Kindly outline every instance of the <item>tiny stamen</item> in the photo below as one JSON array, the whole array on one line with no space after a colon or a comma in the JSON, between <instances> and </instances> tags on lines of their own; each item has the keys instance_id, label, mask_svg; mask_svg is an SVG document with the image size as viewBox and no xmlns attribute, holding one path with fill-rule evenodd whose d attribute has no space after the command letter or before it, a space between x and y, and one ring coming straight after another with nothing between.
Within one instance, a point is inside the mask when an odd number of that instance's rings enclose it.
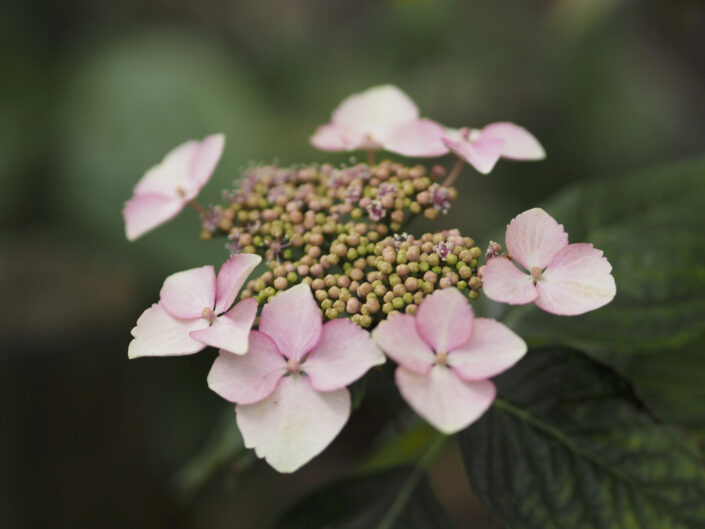
<instances>
[{"instance_id":1,"label":"tiny stamen","mask_svg":"<svg viewBox=\"0 0 705 529\"><path fill-rule=\"evenodd\" d=\"M213 324L217 318L217 316L211 308L207 307L202 310L202 318L209 322L211 324Z\"/></svg>"},{"instance_id":2,"label":"tiny stamen","mask_svg":"<svg viewBox=\"0 0 705 529\"><path fill-rule=\"evenodd\" d=\"M539 267L535 266L530 269L530 273L535 283L537 281L541 278L542 274L542 269Z\"/></svg>"},{"instance_id":3,"label":"tiny stamen","mask_svg":"<svg viewBox=\"0 0 705 529\"><path fill-rule=\"evenodd\" d=\"M448 356L446 352L437 352L435 358L435 362L433 362L437 365L446 366L448 361Z\"/></svg>"},{"instance_id":4,"label":"tiny stamen","mask_svg":"<svg viewBox=\"0 0 705 529\"><path fill-rule=\"evenodd\" d=\"M301 371L301 367L298 361L294 360L288 360L286 365L287 369L287 372L293 374L299 373Z\"/></svg>"}]
</instances>

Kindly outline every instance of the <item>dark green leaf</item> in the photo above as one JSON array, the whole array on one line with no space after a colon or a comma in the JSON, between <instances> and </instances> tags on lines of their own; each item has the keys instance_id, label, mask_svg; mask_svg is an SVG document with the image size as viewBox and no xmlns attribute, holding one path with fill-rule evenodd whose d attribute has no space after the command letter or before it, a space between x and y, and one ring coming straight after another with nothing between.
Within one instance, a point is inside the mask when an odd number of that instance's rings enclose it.
<instances>
[{"instance_id":1,"label":"dark green leaf","mask_svg":"<svg viewBox=\"0 0 705 529\"><path fill-rule=\"evenodd\" d=\"M228 406L227 412L223 415L209 438L204 444L203 448L178 471L173 480L173 486L178 495L189 496L195 493L201 487L206 484L211 477L228 463L234 464L236 469L241 470L251 465L255 460L254 454L245 448L243 439L238 429L232 407Z\"/></svg>"},{"instance_id":2,"label":"dark green leaf","mask_svg":"<svg viewBox=\"0 0 705 529\"><path fill-rule=\"evenodd\" d=\"M688 427L705 429L705 402L701 380L681 377L683 373L705 373L705 238L702 231L705 220L705 159L642 172L621 178L588 181L571 187L544 206L546 210L566 226L572 242L591 242L603 250L613 266L618 292L614 301L604 308L579 317L555 317L532 307L512 309L507 319L518 332L534 343L565 343L579 348L615 367L632 380L638 390L659 413ZM650 375L661 365L665 366L663 376L657 379ZM687 410L680 408L681 401L695 404ZM643 361L651 366L644 370Z\"/></svg>"},{"instance_id":3,"label":"dark green leaf","mask_svg":"<svg viewBox=\"0 0 705 529\"><path fill-rule=\"evenodd\" d=\"M705 527L705 471L695 442L681 433L658 424L641 406L624 380L611 370L570 349L532 350L515 368L497 378L500 398L485 416L459 436L467 476L472 488L484 504L510 529L693 529Z\"/></svg>"},{"instance_id":4,"label":"dark green leaf","mask_svg":"<svg viewBox=\"0 0 705 529\"><path fill-rule=\"evenodd\" d=\"M381 472L349 478L338 482L327 488L314 493L281 514L278 522L272 527L280 529L452 529L454 525L433 493L424 470L417 467L398 467Z\"/></svg>"}]
</instances>

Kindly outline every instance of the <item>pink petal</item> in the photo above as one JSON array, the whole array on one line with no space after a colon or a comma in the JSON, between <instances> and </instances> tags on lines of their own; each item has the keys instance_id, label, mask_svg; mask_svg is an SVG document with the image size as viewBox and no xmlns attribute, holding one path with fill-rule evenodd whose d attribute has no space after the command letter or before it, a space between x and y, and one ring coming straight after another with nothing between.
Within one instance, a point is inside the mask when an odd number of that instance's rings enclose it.
<instances>
[{"instance_id":1,"label":"pink petal","mask_svg":"<svg viewBox=\"0 0 705 529\"><path fill-rule=\"evenodd\" d=\"M270 396L255 404L247 405L239 404L236 408L238 426L242 434L246 447L255 449L256 456L264 459L276 470L283 473L294 472L324 450L334 439L342 429L349 417L351 405L349 391L345 389L329 392L318 392L313 389L307 377L292 375L281 379L276 389Z\"/></svg>"},{"instance_id":2,"label":"pink petal","mask_svg":"<svg viewBox=\"0 0 705 529\"><path fill-rule=\"evenodd\" d=\"M309 286L305 284L300 284L286 290L276 296L264 306L259 323L259 330L265 333L275 341L281 353L289 359L298 361L316 345L321 334L322 320L322 314L312 294Z\"/></svg>"},{"instance_id":3,"label":"pink petal","mask_svg":"<svg viewBox=\"0 0 705 529\"><path fill-rule=\"evenodd\" d=\"M156 194L145 194L132 197L126 202L123 209L123 216L125 223L126 236L128 240L133 241L160 225L166 222L178 214L184 206L184 202L182 199Z\"/></svg>"},{"instance_id":4,"label":"pink petal","mask_svg":"<svg viewBox=\"0 0 705 529\"><path fill-rule=\"evenodd\" d=\"M425 376L407 370L402 367L397 368L395 375L396 383L403 398L420 416L441 432L449 435L464 429L484 414L495 398L496 389L493 383L487 380L468 382L461 379L448 367L437 365Z\"/></svg>"},{"instance_id":5,"label":"pink petal","mask_svg":"<svg viewBox=\"0 0 705 529\"><path fill-rule=\"evenodd\" d=\"M225 262L218 273L216 281L216 294L215 313L220 314L228 310L235 300L243 284L251 273L261 261L261 257L253 254L235 254Z\"/></svg>"},{"instance_id":6,"label":"pink petal","mask_svg":"<svg viewBox=\"0 0 705 529\"><path fill-rule=\"evenodd\" d=\"M458 376L467 381L488 379L508 369L521 359L527 351L526 343L505 325L493 319L479 318L475 320L473 334L469 342L448 354L448 364Z\"/></svg>"},{"instance_id":7,"label":"pink petal","mask_svg":"<svg viewBox=\"0 0 705 529\"><path fill-rule=\"evenodd\" d=\"M446 136L442 140L445 145L455 154L469 163L479 172L483 174L488 174L500 158L504 142L500 140L489 138L482 138L472 141L462 139L456 140Z\"/></svg>"},{"instance_id":8,"label":"pink petal","mask_svg":"<svg viewBox=\"0 0 705 529\"><path fill-rule=\"evenodd\" d=\"M159 194L176 198L191 193L194 183L191 178L191 166L200 143L195 140L191 140L177 146L168 153L160 163L150 168L135 186L135 195L146 194ZM179 189L183 190L180 195Z\"/></svg>"},{"instance_id":9,"label":"pink petal","mask_svg":"<svg viewBox=\"0 0 705 529\"><path fill-rule=\"evenodd\" d=\"M612 268L601 250L594 248L592 244L579 243L569 245L556 254L537 283L538 295L536 305L548 312L560 315L578 315L598 308L610 302L616 294L616 286L611 272Z\"/></svg>"},{"instance_id":10,"label":"pink petal","mask_svg":"<svg viewBox=\"0 0 705 529\"><path fill-rule=\"evenodd\" d=\"M441 139L445 133L444 127L428 119L418 119L413 121L397 125L385 131L382 138L383 149L410 157L431 157L440 156L448 153L448 149Z\"/></svg>"},{"instance_id":11,"label":"pink petal","mask_svg":"<svg viewBox=\"0 0 705 529\"><path fill-rule=\"evenodd\" d=\"M203 186L209 180L222 153L224 137L221 133L207 137L201 141L191 140L180 145L170 151L160 163L148 170L135 187L135 195L150 194L159 194L176 198L182 198L185 202L195 197Z\"/></svg>"},{"instance_id":12,"label":"pink petal","mask_svg":"<svg viewBox=\"0 0 705 529\"><path fill-rule=\"evenodd\" d=\"M237 355L221 350L208 375L208 387L226 400L241 404L252 404L260 401L272 394L280 380L286 373L286 362L271 339L261 332L252 331L249 339L250 345L249 351L244 355Z\"/></svg>"},{"instance_id":13,"label":"pink petal","mask_svg":"<svg viewBox=\"0 0 705 529\"><path fill-rule=\"evenodd\" d=\"M425 342L419 333L414 317L406 314L399 314L382 321L372 333L373 338L386 354L399 364L412 371L422 374L428 373L434 361L435 356L429 344Z\"/></svg>"},{"instance_id":14,"label":"pink petal","mask_svg":"<svg viewBox=\"0 0 705 529\"><path fill-rule=\"evenodd\" d=\"M166 278L160 292L160 301L163 307L174 316L180 318L201 318L204 308L213 308L215 301L216 279L213 267L209 265L172 274Z\"/></svg>"},{"instance_id":15,"label":"pink petal","mask_svg":"<svg viewBox=\"0 0 705 529\"><path fill-rule=\"evenodd\" d=\"M208 325L206 321L200 318L196 319L179 319L172 316L160 304L155 304L143 312L132 331L133 340L129 343L128 354L129 359L146 356L176 356L193 354L203 349L205 345L190 337L189 333Z\"/></svg>"},{"instance_id":16,"label":"pink petal","mask_svg":"<svg viewBox=\"0 0 705 529\"><path fill-rule=\"evenodd\" d=\"M449 289L438 290L422 301L416 314L416 326L425 342L431 345L436 352L443 352L447 353L459 347L470 339L473 329L474 314L467 298L456 289L448 288Z\"/></svg>"},{"instance_id":17,"label":"pink petal","mask_svg":"<svg viewBox=\"0 0 705 529\"><path fill-rule=\"evenodd\" d=\"M568 235L564 230L563 226L541 208L534 208L520 214L511 221L507 228L505 239L507 248L512 258L529 270L533 267L545 268L559 250L568 245Z\"/></svg>"},{"instance_id":18,"label":"pink petal","mask_svg":"<svg viewBox=\"0 0 705 529\"><path fill-rule=\"evenodd\" d=\"M489 298L495 301L516 305L528 304L535 300L538 294L531 276L521 271L509 258L497 257L488 261L483 270L482 278L483 284L483 293Z\"/></svg>"},{"instance_id":19,"label":"pink petal","mask_svg":"<svg viewBox=\"0 0 705 529\"><path fill-rule=\"evenodd\" d=\"M347 98L337 107L332 116L332 124L343 126L360 137L367 136L379 143L389 128L416 120L419 116L418 109L412 100L397 87L390 85L383 85L371 88L363 92L351 95Z\"/></svg>"},{"instance_id":20,"label":"pink petal","mask_svg":"<svg viewBox=\"0 0 705 529\"><path fill-rule=\"evenodd\" d=\"M191 333L191 337L209 346L222 349L232 353L241 355L248 352L248 337L257 314L258 303L254 298L248 298L235 305L230 311L216 319L213 324L205 328Z\"/></svg>"},{"instance_id":21,"label":"pink petal","mask_svg":"<svg viewBox=\"0 0 705 529\"><path fill-rule=\"evenodd\" d=\"M310 141L313 146L321 150L333 152L349 150L354 150L360 138L355 138L342 126L334 124L327 124L319 127L311 137Z\"/></svg>"},{"instance_id":22,"label":"pink petal","mask_svg":"<svg viewBox=\"0 0 705 529\"><path fill-rule=\"evenodd\" d=\"M190 178L193 184L194 197L203 186L209 181L222 155L225 141L225 134L214 134L206 137L199 143L193 155L190 168Z\"/></svg>"},{"instance_id":23,"label":"pink petal","mask_svg":"<svg viewBox=\"0 0 705 529\"><path fill-rule=\"evenodd\" d=\"M545 151L536 138L524 128L509 122L499 122L486 125L481 132L483 138L491 138L503 140L502 157L517 160L539 160L545 158Z\"/></svg>"},{"instance_id":24,"label":"pink petal","mask_svg":"<svg viewBox=\"0 0 705 529\"><path fill-rule=\"evenodd\" d=\"M318 391L330 391L343 388L359 379L371 368L385 363L385 357L368 332L346 319L336 319L323 325L319 342L315 346L308 355L303 363L302 368L309 377L312 387Z\"/></svg>"}]
</instances>

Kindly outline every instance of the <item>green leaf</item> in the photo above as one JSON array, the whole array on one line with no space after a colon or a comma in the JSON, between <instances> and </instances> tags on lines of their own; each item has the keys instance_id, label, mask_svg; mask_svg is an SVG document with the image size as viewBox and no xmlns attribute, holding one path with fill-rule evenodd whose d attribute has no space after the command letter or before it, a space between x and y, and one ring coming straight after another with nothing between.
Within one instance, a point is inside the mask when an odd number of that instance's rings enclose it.
<instances>
[{"instance_id":1,"label":"green leaf","mask_svg":"<svg viewBox=\"0 0 705 529\"><path fill-rule=\"evenodd\" d=\"M531 307L511 309L506 320L526 339L535 344L565 343L578 348L615 367L635 384L637 390L663 417L688 427L705 430L705 402L702 382L682 374L705 372L705 240L701 232L705 217L705 158L642 172L619 178L587 181L570 187L545 205L545 209L565 226L572 242L590 242L604 251L613 266L618 292L614 301L602 309L577 317L556 317ZM665 367L662 378L652 377L660 364ZM685 411L681 405L682 401L696 404Z\"/></svg>"},{"instance_id":2,"label":"green leaf","mask_svg":"<svg viewBox=\"0 0 705 529\"><path fill-rule=\"evenodd\" d=\"M278 521L273 527L278 529L452 529L454 525L432 491L424 469L420 467L399 467L372 474L367 474L344 479L324 489L314 493L281 514Z\"/></svg>"},{"instance_id":3,"label":"green leaf","mask_svg":"<svg viewBox=\"0 0 705 529\"><path fill-rule=\"evenodd\" d=\"M693 529L705 527L705 470L696 443L681 433L657 423L643 408L625 381L613 371L572 350L557 348L531 351L517 366L497 379L500 398L482 419L459 435L465 470L472 488L482 502L510 529Z\"/></svg>"}]
</instances>

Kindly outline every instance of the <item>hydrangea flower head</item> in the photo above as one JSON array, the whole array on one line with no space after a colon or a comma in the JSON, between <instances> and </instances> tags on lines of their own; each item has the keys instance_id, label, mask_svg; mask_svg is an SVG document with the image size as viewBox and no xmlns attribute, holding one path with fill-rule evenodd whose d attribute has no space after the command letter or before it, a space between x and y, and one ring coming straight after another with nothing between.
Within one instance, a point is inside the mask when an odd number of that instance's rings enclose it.
<instances>
[{"instance_id":1,"label":"hydrangea flower head","mask_svg":"<svg viewBox=\"0 0 705 529\"><path fill-rule=\"evenodd\" d=\"M346 387L361 377L372 367L384 363L385 357L368 333L347 319L338 319L322 324L322 314L307 284L299 284L277 295L263 307L258 331L251 331L248 354L239 356L223 350L215 362L208 377L209 388L236 405L237 422L247 447L255 449L256 454L281 473L293 472L324 450L339 433L349 418L351 407L350 394Z\"/></svg>"},{"instance_id":2,"label":"hydrangea flower head","mask_svg":"<svg viewBox=\"0 0 705 529\"><path fill-rule=\"evenodd\" d=\"M479 172L483 174L488 174L500 158L504 158L516 160L539 160L545 158L545 151L536 138L524 128L509 122L496 122L488 125L481 129L471 129L467 128L455 129L446 129L441 140L451 151L471 165Z\"/></svg>"},{"instance_id":3,"label":"hydrangea flower head","mask_svg":"<svg viewBox=\"0 0 705 529\"><path fill-rule=\"evenodd\" d=\"M130 358L145 356L176 356L196 353L208 345L226 349L236 354L244 354L248 349L248 336L257 312L257 302L253 299L242 300L231 308L244 282L261 260L260 256L249 254L238 254L231 257L221 268L217 276L212 266L205 266L176 273L166 278L160 293L160 302L147 309L140 317L132 333L134 338L129 345L128 354Z\"/></svg>"},{"instance_id":4,"label":"hydrangea flower head","mask_svg":"<svg viewBox=\"0 0 705 529\"><path fill-rule=\"evenodd\" d=\"M483 291L490 299L515 305L521 305L533 302L543 310L558 315L578 315L598 308L610 302L616 294L616 285L611 273L612 267L601 251L586 243L568 244L568 235L557 221L542 209L534 208L520 214L511 221L507 228L505 238L506 246L511 258L498 257L490 258L483 270ZM520 269L513 263L512 259L525 269Z\"/></svg>"},{"instance_id":5,"label":"hydrangea flower head","mask_svg":"<svg viewBox=\"0 0 705 529\"><path fill-rule=\"evenodd\" d=\"M392 85L381 85L347 97L334 111L330 123L320 126L311 138L311 142L316 148L327 151L376 150L383 149L407 156L437 156L449 152L440 140L443 129L440 125L428 119L420 118L419 109L411 99L398 88Z\"/></svg>"},{"instance_id":6,"label":"hydrangea flower head","mask_svg":"<svg viewBox=\"0 0 705 529\"><path fill-rule=\"evenodd\" d=\"M193 200L210 178L221 156L224 145L224 135L216 134L207 137L200 141L192 140L178 146L168 153L160 163L148 170L134 188L133 197L126 202L123 211L127 238L132 241L177 215L189 201Z\"/></svg>"},{"instance_id":7,"label":"hydrangea flower head","mask_svg":"<svg viewBox=\"0 0 705 529\"><path fill-rule=\"evenodd\" d=\"M448 288L435 292L421 303L415 316L400 314L381 322L373 333L373 337L386 354L399 364L395 374L396 383L403 397L416 412L441 432L449 434L462 430L480 417L495 399L496 388L489 379L514 365L527 351L525 342L504 325L492 319L476 318L466 298L457 289Z\"/></svg>"}]
</instances>

